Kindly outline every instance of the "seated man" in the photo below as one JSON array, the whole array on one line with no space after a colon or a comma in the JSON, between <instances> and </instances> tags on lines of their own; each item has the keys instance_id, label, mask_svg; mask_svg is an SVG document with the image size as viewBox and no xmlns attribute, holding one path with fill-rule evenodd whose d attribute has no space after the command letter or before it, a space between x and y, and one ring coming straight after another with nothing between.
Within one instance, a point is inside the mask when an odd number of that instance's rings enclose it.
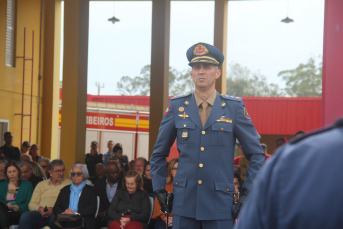
<instances>
[{"instance_id":1,"label":"seated man","mask_svg":"<svg viewBox=\"0 0 343 229\"><path fill-rule=\"evenodd\" d=\"M20 160L27 161L33 162L32 161L32 157L30 155L24 154L20 157Z\"/></svg>"},{"instance_id":2,"label":"seated man","mask_svg":"<svg viewBox=\"0 0 343 229\"><path fill-rule=\"evenodd\" d=\"M111 161L110 159L106 165L106 171L107 179L99 179L95 181L94 187L96 191L96 195L100 197L100 204L98 216L96 219L96 228L98 228L107 227L108 213L108 209L113 198L117 190L121 188L122 183L120 175L120 171L119 164L117 161Z\"/></svg>"},{"instance_id":3,"label":"seated man","mask_svg":"<svg viewBox=\"0 0 343 229\"><path fill-rule=\"evenodd\" d=\"M38 161L39 165L41 166L44 171L45 175L45 177L49 179L50 177L49 169L51 161L49 160L51 159L45 158L40 158Z\"/></svg>"},{"instance_id":4,"label":"seated man","mask_svg":"<svg viewBox=\"0 0 343 229\"><path fill-rule=\"evenodd\" d=\"M97 181L95 180L102 179L106 179L105 172L105 168L104 164L100 163L98 163L95 167L96 176L91 177L87 180L90 180L92 183L93 184Z\"/></svg>"},{"instance_id":5,"label":"seated man","mask_svg":"<svg viewBox=\"0 0 343 229\"><path fill-rule=\"evenodd\" d=\"M33 172L32 162L23 160L22 159L19 163L19 167L21 168L22 175L22 179L29 181L32 185L32 186L34 190L37 185L37 184L43 180L43 178L36 176Z\"/></svg>"},{"instance_id":6,"label":"seated man","mask_svg":"<svg viewBox=\"0 0 343 229\"><path fill-rule=\"evenodd\" d=\"M147 161L145 158L141 157L137 158L135 161L135 165L134 170L140 174L140 176L144 176L143 175Z\"/></svg>"},{"instance_id":7,"label":"seated man","mask_svg":"<svg viewBox=\"0 0 343 229\"><path fill-rule=\"evenodd\" d=\"M61 189L67 185L71 185L71 179L64 178L65 172L65 165L63 160L53 160L50 165L49 174L50 172L50 179L45 180L39 183L36 187L33 193L29 206L30 211L23 214L20 219L19 226L20 229L32 229L41 228L45 226L50 226L52 222L55 217L53 214L53 208L58 196Z\"/></svg>"}]
</instances>

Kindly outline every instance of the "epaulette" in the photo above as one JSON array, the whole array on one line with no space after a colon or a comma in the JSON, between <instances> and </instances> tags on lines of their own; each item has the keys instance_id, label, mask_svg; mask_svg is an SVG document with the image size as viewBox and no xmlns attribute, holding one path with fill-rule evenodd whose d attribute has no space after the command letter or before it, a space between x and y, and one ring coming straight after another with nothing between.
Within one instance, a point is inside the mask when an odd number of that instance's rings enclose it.
<instances>
[{"instance_id":1,"label":"epaulette","mask_svg":"<svg viewBox=\"0 0 343 229\"><path fill-rule=\"evenodd\" d=\"M221 94L221 97L225 99L237 101L242 101L242 98L240 97L233 96Z\"/></svg>"},{"instance_id":2,"label":"epaulette","mask_svg":"<svg viewBox=\"0 0 343 229\"><path fill-rule=\"evenodd\" d=\"M289 143L292 144L298 143L298 142L303 140L311 136L319 134L333 129L339 127L343 127L343 118L339 118L335 123L335 124L325 128L315 131L309 133L299 137L291 139Z\"/></svg>"},{"instance_id":3,"label":"epaulette","mask_svg":"<svg viewBox=\"0 0 343 229\"><path fill-rule=\"evenodd\" d=\"M178 96L171 97L170 100L172 100L186 97L190 95L191 95L191 93L187 93L189 94L186 94Z\"/></svg>"}]
</instances>

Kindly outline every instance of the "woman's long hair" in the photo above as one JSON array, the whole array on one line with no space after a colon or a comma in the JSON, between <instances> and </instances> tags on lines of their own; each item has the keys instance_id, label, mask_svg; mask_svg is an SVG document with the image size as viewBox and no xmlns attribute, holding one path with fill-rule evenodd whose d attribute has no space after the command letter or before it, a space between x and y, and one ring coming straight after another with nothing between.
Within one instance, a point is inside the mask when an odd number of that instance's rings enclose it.
<instances>
[{"instance_id":1,"label":"woman's long hair","mask_svg":"<svg viewBox=\"0 0 343 229\"><path fill-rule=\"evenodd\" d=\"M11 160L6 164L5 171L5 180L8 181L9 181L9 177L7 175L7 171L10 166L14 166L18 171L18 178L16 186L19 187L21 183L21 177L22 173L20 168L17 162L13 160Z\"/></svg>"},{"instance_id":2,"label":"woman's long hair","mask_svg":"<svg viewBox=\"0 0 343 229\"><path fill-rule=\"evenodd\" d=\"M171 182L173 182L173 178L171 173L172 169L176 162L177 164L178 162L178 158L175 158L171 160L168 164L167 176L166 181L167 184Z\"/></svg>"}]
</instances>

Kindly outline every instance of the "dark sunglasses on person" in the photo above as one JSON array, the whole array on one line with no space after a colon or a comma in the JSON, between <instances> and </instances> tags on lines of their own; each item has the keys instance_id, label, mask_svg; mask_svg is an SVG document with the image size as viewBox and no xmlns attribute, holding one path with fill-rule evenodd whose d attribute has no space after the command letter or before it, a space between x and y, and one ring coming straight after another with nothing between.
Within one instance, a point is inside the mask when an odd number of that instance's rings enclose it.
<instances>
[{"instance_id":1,"label":"dark sunglasses on person","mask_svg":"<svg viewBox=\"0 0 343 229\"><path fill-rule=\"evenodd\" d=\"M76 172L72 172L71 175L73 178L76 174L78 177L82 175L84 173L79 172L75 173Z\"/></svg>"}]
</instances>

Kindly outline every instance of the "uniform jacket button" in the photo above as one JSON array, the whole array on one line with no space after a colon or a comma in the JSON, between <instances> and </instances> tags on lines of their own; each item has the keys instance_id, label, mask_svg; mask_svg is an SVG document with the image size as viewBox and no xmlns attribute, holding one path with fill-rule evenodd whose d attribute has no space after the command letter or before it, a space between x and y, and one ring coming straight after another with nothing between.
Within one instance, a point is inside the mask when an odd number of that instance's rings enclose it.
<instances>
[{"instance_id":1,"label":"uniform jacket button","mask_svg":"<svg viewBox=\"0 0 343 229\"><path fill-rule=\"evenodd\" d=\"M200 162L199 167L202 168L203 166L202 162L201 164Z\"/></svg>"},{"instance_id":2,"label":"uniform jacket button","mask_svg":"<svg viewBox=\"0 0 343 229\"><path fill-rule=\"evenodd\" d=\"M184 128L185 127L188 125L184 124Z\"/></svg>"},{"instance_id":3,"label":"uniform jacket button","mask_svg":"<svg viewBox=\"0 0 343 229\"><path fill-rule=\"evenodd\" d=\"M199 179L198 184L202 184L202 180L200 180Z\"/></svg>"},{"instance_id":4,"label":"uniform jacket button","mask_svg":"<svg viewBox=\"0 0 343 229\"><path fill-rule=\"evenodd\" d=\"M204 151L204 147L201 147L200 150L203 151Z\"/></svg>"},{"instance_id":5,"label":"uniform jacket button","mask_svg":"<svg viewBox=\"0 0 343 229\"><path fill-rule=\"evenodd\" d=\"M206 132L204 131L202 131L202 135L205 135Z\"/></svg>"},{"instance_id":6,"label":"uniform jacket button","mask_svg":"<svg viewBox=\"0 0 343 229\"><path fill-rule=\"evenodd\" d=\"M175 185L178 185L178 183L175 183Z\"/></svg>"}]
</instances>

